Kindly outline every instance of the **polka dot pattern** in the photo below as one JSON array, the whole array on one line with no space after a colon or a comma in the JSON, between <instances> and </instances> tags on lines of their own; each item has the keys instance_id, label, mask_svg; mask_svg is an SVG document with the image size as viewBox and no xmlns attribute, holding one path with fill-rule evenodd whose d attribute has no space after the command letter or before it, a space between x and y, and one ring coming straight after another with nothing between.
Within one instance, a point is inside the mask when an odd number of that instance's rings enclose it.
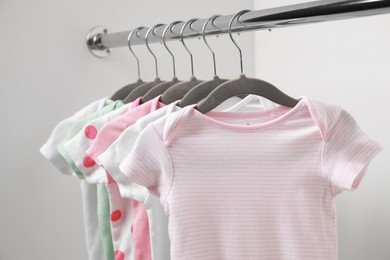
<instances>
[{"instance_id":1,"label":"polka dot pattern","mask_svg":"<svg viewBox=\"0 0 390 260\"><path fill-rule=\"evenodd\" d=\"M121 218L122 214L123 213L119 210L115 210L115 211L111 213L111 217L110 217L112 222L116 222L117 221Z\"/></svg>"},{"instance_id":2,"label":"polka dot pattern","mask_svg":"<svg viewBox=\"0 0 390 260\"><path fill-rule=\"evenodd\" d=\"M96 163L95 162L90 156L85 156L83 159L83 164L86 168L90 168L94 166L95 166Z\"/></svg>"},{"instance_id":3,"label":"polka dot pattern","mask_svg":"<svg viewBox=\"0 0 390 260\"><path fill-rule=\"evenodd\" d=\"M91 139L95 139L97 135L98 131L97 131L96 127L92 126L93 125L88 125L85 129L84 133L85 133L86 138Z\"/></svg>"},{"instance_id":4,"label":"polka dot pattern","mask_svg":"<svg viewBox=\"0 0 390 260\"><path fill-rule=\"evenodd\" d=\"M115 256L115 260L124 260L125 258L125 257L124 253L120 250L115 250L114 254Z\"/></svg>"}]
</instances>

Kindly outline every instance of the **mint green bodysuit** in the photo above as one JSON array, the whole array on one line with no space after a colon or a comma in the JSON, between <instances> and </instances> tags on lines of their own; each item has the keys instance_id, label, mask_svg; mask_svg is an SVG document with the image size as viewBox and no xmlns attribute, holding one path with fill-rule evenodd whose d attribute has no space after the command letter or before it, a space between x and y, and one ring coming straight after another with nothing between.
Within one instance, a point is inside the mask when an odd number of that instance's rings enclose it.
<instances>
[{"instance_id":1,"label":"mint green bodysuit","mask_svg":"<svg viewBox=\"0 0 390 260\"><path fill-rule=\"evenodd\" d=\"M102 237L103 248L106 260L114 260L114 253L111 233L110 222L110 209L107 189L104 184L97 184L97 196L98 206L97 204L100 233ZM64 148L64 143L66 142L75 136L91 121L112 111L124 105L121 101L115 101L108 104L99 110L77 121L71 128L67 133L64 139L57 147L58 150L61 155L67 162L72 168L78 178L84 179L83 175Z\"/></svg>"}]
</instances>

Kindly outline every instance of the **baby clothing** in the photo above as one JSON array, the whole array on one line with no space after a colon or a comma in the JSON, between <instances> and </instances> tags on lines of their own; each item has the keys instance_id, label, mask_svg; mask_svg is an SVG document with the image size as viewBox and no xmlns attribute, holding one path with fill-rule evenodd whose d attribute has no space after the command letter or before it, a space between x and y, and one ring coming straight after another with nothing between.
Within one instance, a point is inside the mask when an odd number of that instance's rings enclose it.
<instances>
[{"instance_id":1,"label":"baby clothing","mask_svg":"<svg viewBox=\"0 0 390 260\"><path fill-rule=\"evenodd\" d=\"M104 125L125 113L131 110L131 104L126 104L109 112L94 119L86 123L86 125L74 136L69 140L64 143L64 148L65 150L72 160L78 171L82 173L88 183L92 183L94 184L101 183L105 184L107 181L105 170L94 162L92 158L87 156L86 151L91 145L96 138L99 132Z\"/></svg>"},{"instance_id":2,"label":"baby clothing","mask_svg":"<svg viewBox=\"0 0 390 260\"><path fill-rule=\"evenodd\" d=\"M86 236L86 241L87 249L89 260L106 260L105 255L103 251L102 233L100 229L98 214L98 208L97 185L88 184L85 180L81 180L81 189L83 209L84 225Z\"/></svg>"},{"instance_id":3,"label":"baby clothing","mask_svg":"<svg viewBox=\"0 0 390 260\"><path fill-rule=\"evenodd\" d=\"M72 169L80 179L84 179L84 175L78 168L74 161L72 159L65 147L65 143L70 140L78 134L89 122L114 110L124 105L121 101L114 101L116 102L111 102L102 108L78 120L74 124L67 133L64 139L60 143L57 148L60 154L62 155L69 165L71 165ZM101 233L102 241L102 245L105 257L106 260L114 259L114 255L110 228L109 217L109 204L107 191L105 185L99 184L101 185L97 185L97 200L98 204L97 207L97 211L99 223L99 229ZM93 166L94 162L86 158L82 161L87 166ZM84 131L85 136L91 134Z\"/></svg>"},{"instance_id":4,"label":"baby clothing","mask_svg":"<svg viewBox=\"0 0 390 260\"><path fill-rule=\"evenodd\" d=\"M145 188L136 184L129 179L119 170L118 166L125 156L131 149L131 145L141 131L150 123L170 113L181 110L177 105L179 100L159 109L151 112L140 119L132 126L128 127L121 120L117 119L117 123L113 121L102 129L92 146L87 150L87 154L103 165L113 178L115 179L122 197L129 198L133 198L138 201L143 202L147 193ZM216 111L237 111L241 112L256 111L275 107L275 104L262 97L254 95L249 95L243 99L236 97L230 98L214 109ZM103 157L104 163L99 162Z\"/></svg>"},{"instance_id":5,"label":"baby clothing","mask_svg":"<svg viewBox=\"0 0 390 260\"><path fill-rule=\"evenodd\" d=\"M112 247L114 251L110 254L111 258L120 259L118 255L119 250L126 253L126 255L130 255L132 246L132 233L129 232L132 221L131 215L128 217L130 223L121 223L120 230L126 230L125 235L129 237L125 244L118 237L118 228L115 224L118 217L110 213L115 211L115 205L112 205L113 196L116 196L112 192L109 186L107 177L104 169L96 164L92 158L87 156L86 151L96 138L97 134L105 124L125 113L131 110L133 104L127 104L87 123L81 131L75 136L64 144L65 149L79 170L85 177L87 182L91 184L97 184L98 190L98 197L99 205L98 210L104 234L110 233L106 240L111 239ZM127 214L131 214L131 212L126 212Z\"/></svg>"},{"instance_id":6,"label":"baby clothing","mask_svg":"<svg viewBox=\"0 0 390 260\"><path fill-rule=\"evenodd\" d=\"M58 151L61 155L72 168L73 172L74 171L78 178L83 179L84 179L84 177L71 158L64 147L65 142L66 142L72 138L79 133L86 124L90 121L101 116L110 112L124 105L123 104L123 103L119 101L115 101L105 106L99 110L77 121L70 129L67 133L64 139L59 143L57 147ZM86 160L85 164L91 163L93 163L88 161L90 160Z\"/></svg>"},{"instance_id":7,"label":"baby clothing","mask_svg":"<svg viewBox=\"0 0 390 260\"><path fill-rule=\"evenodd\" d=\"M214 111L220 111L227 112L231 111L242 112L250 112L275 108L276 104L273 102L263 97L255 95L249 95L242 99L237 97L233 97L228 99L215 108ZM235 100L234 99L237 101L233 103L228 106L224 106L231 100Z\"/></svg>"},{"instance_id":8,"label":"baby clothing","mask_svg":"<svg viewBox=\"0 0 390 260\"><path fill-rule=\"evenodd\" d=\"M119 190L118 183L122 183L120 179L116 179L116 176L112 176L115 182L109 184L116 186L118 201L123 204L120 212L125 212L131 210L136 211L138 207L143 207L142 214L136 212L134 215L134 224L133 226L134 236L138 234L141 236L138 240L143 241L142 245L150 245L146 249L137 245L134 246L135 259L144 259L148 257L154 260L161 259L169 259L169 245L156 252L153 248L154 237L163 235L165 233L164 240L169 240L166 232L153 232L153 226L150 217L146 214L145 205L139 203L138 201L144 202L144 200L138 200L136 204L133 200L139 197L135 196L135 197L122 198ZM156 98L134 109L131 114L127 115L127 119L119 120L106 125L104 129L102 129L93 145L88 149L87 153L98 162L101 163L97 156L108 148L109 145L116 140L123 130L127 128L138 120L141 120L145 115L149 114L154 110L158 111L162 109L163 104L159 102L159 98ZM125 185L131 193L138 194L139 186L136 187L128 186L126 181ZM161 225L167 227L166 217L159 215L158 217ZM107 172L111 175L110 170L106 168ZM149 252L149 255L145 256L145 252ZM116 161L115 157L110 159ZM141 187L144 192L146 189ZM146 238L150 241L145 242ZM145 232L148 233L145 237Z\"/></svg>"},{"instance_id":9,"label":"baby clothing","mask_svg":"<svg viewBox=\"0 0 390 260\"><path fill-rule=\"evenodd\" d=\"M117 181L122 197L127 198L135 199L143 203L146 209L149 222L150 235L152 254L152 260L159 260L157 259L165 260L170 259L169 251L168 220L164 213L158 198L149 194L145 187L140 186L132 182L120 173L118 168L119 164L131 149L139 133L150 123L168 114L182 109L176 105L178 101L157 110L141 118L134 124L128 127L110 147L103 154L99 156L99 161ZM240 110L245 110L247 105L253 108L257 106L257 110L263 106L259 98L255 96L249 96L243 100L237 99L234 104L234 109ZM225 103L216 108L219 109L227 103ZM102 139L107 140L107 137L102 136Z\"/></svg>"},{"instance_id":10,"label":"baby clothing","mask_svg":"<svg viewBox=\"0 0 390 260\"><path fill-rule=\"evenodd\" d=\"M133 222L131 229L134 245L132 253L135 260L143 260L152 259L151 253L150 242L149 223L146 211L143 205L136 201L121 198L115 178L111 178L109 171L106 172L110 181L106 187L109 189L112 208L111 215L117 216L112 224L113 229L113 236L118 238L121 244L129 244L128 228L122 226ZM103 151L118 137L123 130L134 123L140 118L163 106L158 97L134 108L126 113L106 124L99 132L95 140L87 151L88 156L99 163L98 156ZM116 246L115 251L127 258L129 253ZM159 252L159 254L164 255L164 252ZM132 214L132 219L131 216L128 214Z\"/></svg>"},{"instance_id":11,"label":"baby clothing","mask_svg":"<svg viewBox=\"0 0 390 260\"><path fill-rule=\"evenodd\" d=\"M336 220L334 197L344 190L353 190L358 186L371 160L381 149L379 145L367 137L348 113L339 107L302 97L294 108L281 107L265 111L240 113L232 112L200 114L192 105L150 123L140 134L132 150L120 166L120 170L133 181L145 187L153 194L158 196L168 218L172 260L252 259L338 260Z\"/></svg>"},{"instance_id":12,"label":"baby clothing","mask_svg":"<svg viewBox=\"0 0 390 260\"><path fill-rule=\"evenodd\" d=\"M60 122L54 129L48 140L45 143L40 149L41 154L46 158L62 173L66 175L70 175L74 174L70 166L60 154L57 149L58 144L62 141L69 130L76 121L104 107L107 103L108 99L104 98L96 101L90 104L73 115ZM88 256L90 260L105 260L102 247L102 238L100 233L97 212L97 191L95 185L90 185L83 180L81 180L81 188L83 211L84 223Z\"/></svg>"},{"instance_id":13,"label":"baby clothing","mask_svg":"<svg viewBox=\"0 0 390 260\"><path fill-rule=\"evenodd\" d=\"M74 115L65 119L58 124L54 129L51 134L49 138L45 143L40 149L41 154L47 159L62 173L66 175L72 175L73 172L70 166L57 150L57 146L62 142L67 133L76 121L100 109L106 105L108 99L104 98L96 101L90 104L74 114Z\"/></svg>"},{"instance_id":14,"label":"baby clothing","mask_svg":"<svg viewBox=\"0 0 390 260\"><path fill-rule=\"evenodd\" d=\"M119 169L119 165L131 150L134 143L141 131L150 123L168 114L181 110L181 108L177 106L178 100L145 116L137 120L136 123L123 130L118 137L116 136L112 138L110 142L106 143L106 145L111 144L108 148L104 147L102 154L97 153L93 156L98 156L98 161L110 174L115 180L118 186L120 194L124 198L134 199L143 203L145 203L145 199L148 195L148 192L146 188L135 183L125 176ZM103 131L101 131L101 139L106 141L109 140L109 135L113 133L113 131L107 131L105 135ZM87 151L91 157L92 155L92 148ZM99 150L97 146L95 150ZM102 148L103 144L99 147Z\"/></svg>"}]
</instances>

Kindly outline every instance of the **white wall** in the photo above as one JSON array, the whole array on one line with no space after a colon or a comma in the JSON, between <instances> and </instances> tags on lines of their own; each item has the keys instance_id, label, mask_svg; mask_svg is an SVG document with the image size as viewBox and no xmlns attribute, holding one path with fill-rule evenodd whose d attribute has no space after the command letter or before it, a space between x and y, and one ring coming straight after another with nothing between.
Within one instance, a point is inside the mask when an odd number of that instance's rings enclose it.
<instances>
[{"instance_id":1,"label":"white wall","mask_svg":"<svg viewBox=\"0 0 390 260\"><path fill-rule=\"evenodd\" d=\"M276 29L271 32L263 31L255 33L255 52L256 76L272 83L293 97L303 95L331 103L340 105L352 114L363 130L372 138L381 144L384 149L372 162L359 188L355 191L342 194L336 200L338 215L339 247L340 260L390 260L390 167L388 159L390 155L390 119L388 106L390 81L389 73L390 63L390 14L378 16ZM260 9L305 2L301 0L256 0L254 9Z\"/></svg>"},{"instance_id":2,"label":"white wall","mask_svg":"<svg viewBox=\"0 0 390 260\"><path fill-rule=\"evenodd\" d=\"M104 25L112 32L127 30L141 25L150 26L157 23L197 17L208 17L216 13L230 14L242 9L252 8L252 0L236 1L181 1L177 0L159 1L78 1L74 0L62 1L38 0L34 1L2 0L0 4L0 101L1 120L0 135L0 160L2 167L0 178L0 260L52 259L61 260L87 259L82 218L82 209L79 182L74 178L62 176L39 154L39 148L48 137L51 131L58 122L94 100L111 94L120 87L136 80L135 63L126 48L113 50L111 56L106 59L97 59L89 53L85 45L85 36L90 29L97 25ZM224 37L213 39L209 44L214 44L219 62L218 70L221 76L238 76L239 68L235 49ZM188 42L189 48L194 48L195 70L197 77L207 79L212 77L212 63L207 48L198 40ZM178 57L177 69L179 78L186 79L190 75L189 59L184 50L178 43L169 44ZM154 69L151 57L143 47L134 47L142 59L142 73L144 80L154 79ZM244 34L238 40L246 51L245 61L249 72L253 74L253 34ZM171 79L171 65L167 55L160 45L151 46L161 58L161 79Z\"/></svg>"}]
</instances>

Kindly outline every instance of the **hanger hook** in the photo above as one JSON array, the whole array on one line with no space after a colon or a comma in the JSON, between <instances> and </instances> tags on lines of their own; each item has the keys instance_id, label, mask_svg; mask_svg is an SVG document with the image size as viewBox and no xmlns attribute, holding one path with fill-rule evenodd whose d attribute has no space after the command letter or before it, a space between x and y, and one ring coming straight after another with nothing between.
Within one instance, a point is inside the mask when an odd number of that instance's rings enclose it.
<instances>
[{"instance_id":1,"label":"hanger hook","mask_svg":"<svg viewBox=\"0 0 390 260\"><path fill-rule=\"evenodd\" d=\"M216 67L216 60L214 51L212 49L208 43L205 36L205 30L207 26L207 25L211 20L214 27L214 22L216 18L220 17L220 15L214 15L212 16L206 20L202 28L202 37L204 42L210 51L211 51L213 59L214 72L214 76L217 76Z\"/></svg>"},{"instance_id":2,"label":"hanger hook","mask_svg":"<svg viewBox=\"0 0 390 260\"><path fill-rule=\"evenodd\" d=\"M164 24L157 24L149 28L145 36L145 43L147 48L154 58L155 62L156 79L157 77L158 79L158 66L157 59L155 55L152 51L149 46L149 36L151 32L155 35L154 33L155 29L161 26L166 25Z\"/></svg>"},{"instance_id":3,"label":"hanger hook","mask_svg":"<svg viewBox=\"0 0 390 260\"><path fill-rule=\"evenodd\" d=\"M192 54L187 47L184 41L183 36L184 31L188 24L190 24L190 28L192 29L191 26L194 22L198 20L198 18L193 18L184 23L184 24L181 29L180 34L180 40L183 45L189 54L190 55L191 65L191 73L194 78L194 73L193 58Z\"/></svg>"},{"instance_id":4,"label":"hanger hook","mask_svg":"<svg viewBox=\"0 0 390 260\"><path fill-rule=\"evenodd\" d=\"M234 39L232 35L231 29L233 22L237 16L237 21L239 24L239 18L245 13L249 12L251 10L243 10L239 12L232 17L229 23L228 30L229 36L232 41L237 48L238 48L240 57L240 62L241 74L243 74L243 67L242 52L240 48Z\"/></svg>"},{"instance_id":5,"label":"hanger hook","mask_svg":"<svg viewBox=\"0 0 390 260\"><path fill-rule=\"evenodd\" d=\"M173 74L175 79L176 77L176 71L175 66L176 68L175 59L175 58L173 54L168 47L166 43L166 34L168 30L172 33L173 33L171 29L172 29L173 26L183 21L175 21L171 23L164 29L162 36L163 43L165 47L171 56L172 57L173 65Z\"/></svg>"},{"instance_id":6,"label":"hanger hook","mask_svg":"<svg viewBox=\"0 0 390 260\"><path fill-rule=\"evenodd\" d=\"M141 79L140 72L140 64L139 59L136 55L132 49L131 44L131 38L135 32L138 37L137 33L141 30L145 28L146 27L137 27L129 33L127 40L129 49L131 53L132 53L135 58L137 62L138 78L139 79Z\"/></svg>"}]
</instances>

